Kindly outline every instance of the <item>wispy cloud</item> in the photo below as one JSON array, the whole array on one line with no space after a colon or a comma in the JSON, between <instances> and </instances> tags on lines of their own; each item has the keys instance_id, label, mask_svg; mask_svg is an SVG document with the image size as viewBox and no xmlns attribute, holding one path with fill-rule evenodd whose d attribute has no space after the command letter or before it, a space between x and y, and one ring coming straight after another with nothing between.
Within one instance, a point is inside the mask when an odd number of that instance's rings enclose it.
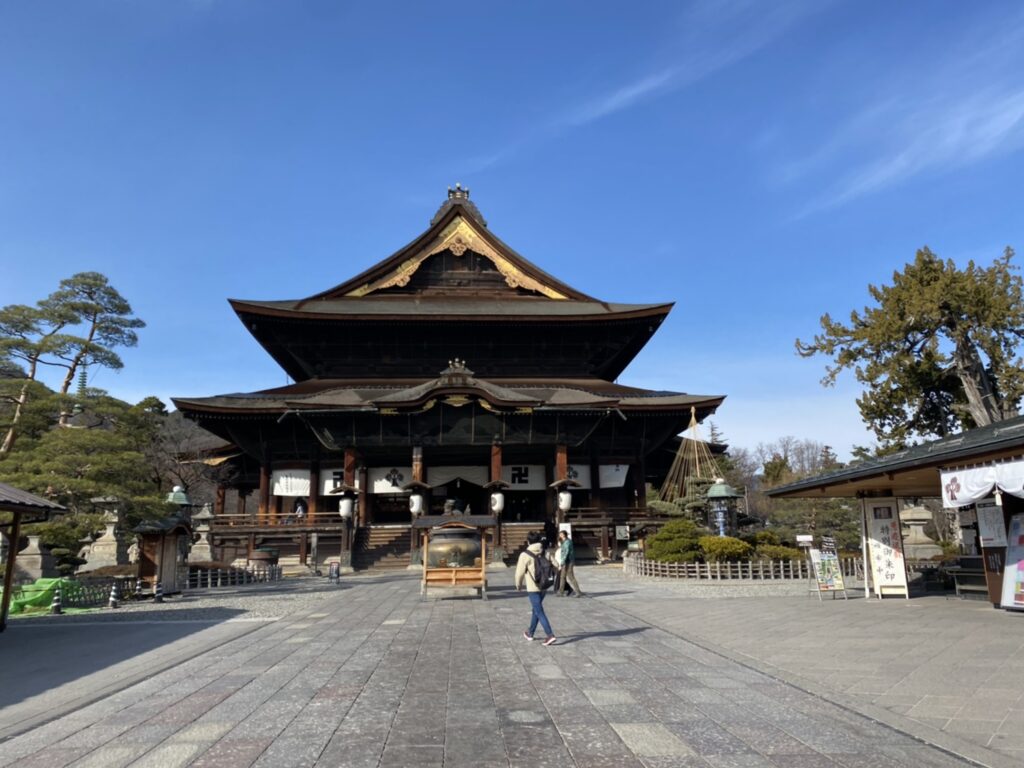
<instances>
[{"instance_id":1,"label":"wispy cloud","mask_svg":"<svg viewBox=\"0 0 1024 768\"><path fill-rule=\"evenodd\" d=\"M809 14L823 8L826 3L781 3L767 4L753 0L732 0L731 2L695 3L685 13L679 25L681 32L680 37L673 41L669 54L670 64L647 72L574 106L554 121L555 125L580 126L633 107L648 100L691 85L754 54L780 37Z\"/></svg>"},{"instance_id":2,"label":"wispy cloud","mask_svg":"<svg viewBox=\"0 0 1024 768\"><path fill-rule=\"evenodd\" d=\"M679 32L665 48L652 54L649 61L660 60L660 65L649 64L647 69L580 100L497 150L470 158L462 165L467 174L483 171L509 161L524 149L692 85L756 53L776 40L809 15L827 7L825 0L809 0L805 2L768 4L754 0L723 0L719 2L693 2L678 21Z\"/></svg>"},{"instance_id":3,"label":"wispy cloud","mask_svg":"<svg viewBox=\"0 0 1024 768\"><path fill-rule=\"evenodd\" d=\"M928 71L907 71L872 103L864 105L814 151L790 164L781 175L783 181L810 180L827 175L839 178L806 205L797 218L842 205L860 197L909 181L915 177L954 169L1024 148L1024 14L1009 24L982 40L978 34L969 35L958 50L951 51L946 65L936 67L934 61L927 62ZM836 172L845 163L846 169Z\"/></svg>"}]
</instances>

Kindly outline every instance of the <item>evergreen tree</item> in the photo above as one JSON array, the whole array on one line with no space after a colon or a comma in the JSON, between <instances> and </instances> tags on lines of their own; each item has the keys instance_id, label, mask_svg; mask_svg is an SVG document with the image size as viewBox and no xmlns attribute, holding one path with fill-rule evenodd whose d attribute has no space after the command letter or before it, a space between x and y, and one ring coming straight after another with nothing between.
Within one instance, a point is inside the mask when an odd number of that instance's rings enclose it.
<instances>
[{"instance_id":1,"label":"evergreen tree","mask_svg":"<svg viewBox=\"0 0 1024 768\"><path fill-rule=\"evenodd\" d=\"M1024 367L1017 351L1024 332L1024 291L1010 248L987 269L971 262L962 270L923 247L902 272L894 272L892 285L868 288L875 305L851 313L849 325L837 322L827 314L821 318L822 331L810 343L796 342L798 352L805 357L821 354L833 358L822 384L832 385L841 371L851 368L867 390L857 401L862 416L883 444L903 446L915 436L943 436L957 429L985 425L1016 416L1024 390Z\"/></svg>"}]
</instances>

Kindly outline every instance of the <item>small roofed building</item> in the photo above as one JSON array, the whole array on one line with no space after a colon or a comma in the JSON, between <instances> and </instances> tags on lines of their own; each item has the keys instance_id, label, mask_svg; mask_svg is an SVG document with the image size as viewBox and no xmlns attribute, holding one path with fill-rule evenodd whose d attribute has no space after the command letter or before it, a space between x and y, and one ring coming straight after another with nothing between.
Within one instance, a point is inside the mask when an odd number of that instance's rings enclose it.
<instances>
[{"instance_id":1,"label":"small roofed building","mask_svg":"<svg viewBox=\"0 0 1024 768\"><path fill-rule=\"evenodd\" d=\"M866 528L869 508L892 501L897 513L923 499L941 499L943 507L956 517L965 552L960 565L949 570L957 576L959 593L961 586L972 587L968 577L976 571L976 585L995 606L1024 609L1024 415L912 447L768 490L767 495L774 498L858 498Z\"/></svg>"},{"instance_id":2,"label":"small roofed building","mask_svg":"<svg viewBox=\"0 0 1024 768\"><path fill-rule=\"evenodd\" d=\"M492 513L492 494L499 486L504 498L496 537L509 556L521 546L527 531L569 516L584 547L609 557L614 547L614 525L647 515L645 484L660 483L673 459L672 440L687 426L692 412L702 421L722 403L723 396L647 390L618 383L620 375L665 320L673 304L617 304L596 299L545 272L496 237L463 187L455 186L424 232L409 244L352 279L302 299L229 302L243 325L296 383L259 392L173 399L177 407L189 418L232 445L237 508L226 511L222 493L215 508L214 542L226 558L267 546L307 561L315 549L360 566L409 563L411 534L410 493L423 494L422 514L440 514L453 508L467 514ZM554 486L572 485L572 509L559 511ZM354 509L351 524L339 514Z\"/></svg>"},{"instance_id":3,"label":"small roofed building","mask_svg":"<svg viewBox=\"0 0 1024 768\"><path fill-rule=\"evenodd\" d=\"M13 588L15 568L21 535L21 526L25 523L42 522L49 519L51 514L65 512L66 508L61 505L4 483L0 483L0 528L6 537L8 544L3 579L3 591L0 597L0 633L6 628L6 622Z\"/></svg>"}]
</instances>

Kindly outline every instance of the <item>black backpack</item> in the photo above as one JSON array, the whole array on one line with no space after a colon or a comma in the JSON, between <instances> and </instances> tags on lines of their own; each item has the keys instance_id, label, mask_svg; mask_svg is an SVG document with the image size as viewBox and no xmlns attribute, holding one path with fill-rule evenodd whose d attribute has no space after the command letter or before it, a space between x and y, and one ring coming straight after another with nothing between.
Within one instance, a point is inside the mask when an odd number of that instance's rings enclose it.
<instances>
[{"instance_id":1,"label":"black backpack","mask_svg":"<svg viewBox=\"0 0 1024 768\"><path fill-rule=\"evenodd\" d=\"M535 572L533 578L536 584L541 591L545 591L553 586L555 582L556 574L554 566L548 558L544 555L538 555L528 550L527 553L534 559L535 567Z\"/></svg>"}]
</instances>

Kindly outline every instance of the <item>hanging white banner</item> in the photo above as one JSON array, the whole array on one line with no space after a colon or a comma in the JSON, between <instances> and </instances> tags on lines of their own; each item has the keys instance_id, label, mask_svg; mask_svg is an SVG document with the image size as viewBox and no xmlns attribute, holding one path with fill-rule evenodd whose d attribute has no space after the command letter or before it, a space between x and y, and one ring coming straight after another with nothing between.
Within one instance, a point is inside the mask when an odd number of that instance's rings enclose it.
<instances>
[{"instance_id":1,"label":"hanging white banner","mask_svg":"<svg viewBox=\"0 0 1024 768\"><path fill-rule=\"evenodd\" d=\"M870 500L867 505L867 531L873 584L876 596L880 597L893 594L901 594L909 599L909 595L897 499Z\"/></svg>"},{"instance_id":2,"label":"hanging white banner","mask_svg":"<svg viewBox=\"0 0 1024 768\"><path fill-rule=\"evenodd\" d=\"M321 468L321 496L338 496L332 492L344 484L344 468L339 466L337 467L327 467ZM354 481L353 485L357 488L360 488L359 479L359 474L357 471L354 476Z\"/></svg>"},{"instance_id":3,"label":"hanging white banner","mask_svg":"<svg viewBox=\"0 0 1024 768\"><path fill-rule=\"evenodd\" d=\"M402 487L412 480L412 467L377 467L367 469L369 492L375 494L396 494L405 493Z\"/></svg>"},{"instance_id":4,"label":"hanging white banner","mask_svg":"<svg viewBox=\"0 0 1024 768\"><path fill-rule=\"evenodd\" d=\"M434 467L427 467L427 483L433 487L437 487L458 479L480 486L485 485L489 480L489 468L478 466L442 466Z\"/></svg>"},{"instance_id":5,"label":"hanging white banner","mask_svg":"<svg viewBox=\"0 0 1024 768\"><path fill-rule=\"evenodd\" d=\"M629 469L629 465L625 464L616 464L614 465L600 465L599 470L599 480L601 488L619 488L625 485L627 473Z\"/></svg>"},{"instance_id":6,"label":"hanging white banner","mask_svg":"<svg viewBox=\"0 0 1024 768\"><path fill-rule=\"evenodd\" d=\"M542 490L546 489L545 470L544 465L507 465L502 467L502 480L510 485L509 490L531 491Z\"/></svg>"},{"instance_id":7,"label":"hanging white banner","mask_svg":"<svg viewBox=\"0 0 1024 768\"><path fill-rule=\"evenodd\" d=\"M954 508L968 505L978 501L992 494L994 488L1017 497L1024 498L1024 461L1019 460L975 467L947 469L941 470L941 484L944 507Z\"/></svg>"},{"instance_id":8,"label":"hanging white banner","mask_svg":"<svg viewBox=\"0 0 1024 768\"><path fill-rule=\"evenodd\" d=\"M310 473L308 469L289 469L285 470L272 470L271 495L286 497L308 497L310 490Z\"/></svg>"},{"instance_id":9,"label":"hanging white banner","mask_svg":"<svg viewBox=\"0 0 1024 768\"><path fill-rule=\"evenodd\" d=\"M576 481L579 485L574 487L582 490L586 490L592 487L591 471L589 465L573 464L568 465L567 479Z\"/></svg>"}]
</instances>

